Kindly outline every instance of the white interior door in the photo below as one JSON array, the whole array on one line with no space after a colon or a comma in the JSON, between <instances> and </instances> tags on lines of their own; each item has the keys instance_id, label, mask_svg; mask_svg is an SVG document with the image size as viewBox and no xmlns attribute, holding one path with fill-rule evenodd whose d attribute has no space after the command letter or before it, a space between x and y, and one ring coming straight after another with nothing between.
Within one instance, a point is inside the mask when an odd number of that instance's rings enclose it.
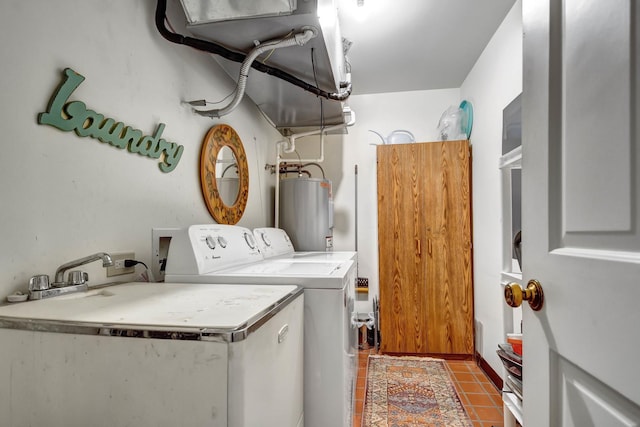
<instances>
[{"instance_id":1,"label":"white interior door","mask_svg":"<svg viewBox=\"0 0 640 427\"><path fill-rule=\"evenodd\" d=\"M525 302L523 312L524 356L524 427L607 427L640 425L640 169L640 3L634 0L523 0L524 45L523 142L523 280L538 279L544 290L544 307L534 312Z\"/></svg>"}]
</instances>

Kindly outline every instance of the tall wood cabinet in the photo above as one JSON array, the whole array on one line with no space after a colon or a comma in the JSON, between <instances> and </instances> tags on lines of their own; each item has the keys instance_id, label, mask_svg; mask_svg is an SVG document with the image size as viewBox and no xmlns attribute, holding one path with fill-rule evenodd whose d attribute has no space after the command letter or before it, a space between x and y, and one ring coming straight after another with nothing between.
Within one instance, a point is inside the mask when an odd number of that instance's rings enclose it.
<instances>
[{"instance_id":1,"label":"tall wood cabinet","mask_svg":"<svg viewBox=\"0 0 640 427\"><path fill-rule=\"evenodd\" d=\"M424 143L381 145L377 147L378 223L380 295L379 300L379 322L382 353L432 354L472 356L474 351L471 228L470 150L469 141L445 141Z\"/></svg>"}]
</instances>

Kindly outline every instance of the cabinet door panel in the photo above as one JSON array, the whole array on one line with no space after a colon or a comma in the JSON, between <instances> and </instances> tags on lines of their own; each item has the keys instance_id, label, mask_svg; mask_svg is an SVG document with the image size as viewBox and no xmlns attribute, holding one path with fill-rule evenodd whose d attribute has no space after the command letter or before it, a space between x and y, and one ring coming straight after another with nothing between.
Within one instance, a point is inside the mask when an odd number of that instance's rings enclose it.
<instances>
[{"instance_id":1,"label":"cabinet door panel","mask_svg":"<svg viewBox=\"0 0 640 427\"><path fill-rule=\"evenodd\" d=\"M474 350L473 329L473 301L470 283L471 268L464 268L465 263L456 257L460 250L445 237L440 236L431 240L432 252L429 258L427 281L427 323L428 353L472 355Z\"/></svg>"},{"instance_id":2,"label":"cabinet door panel","mask_svg":"<svg viewBox=\"0 0 640 427\"><path fill-rule=\"evenodd\" d=\"M427 157L429 176L425 176L425 180L429 183L428 200L425 205L429 245L431 249L429 253L427 286L428 290L428 336L430 352L448 354L473 354L473 298L472 291L470 186L469 147L466 141L434 142Z\"/></svg>"},{"instance_id":3,"label":"cabinet door panel","mask_svg":"<svg viewBox=\"0 0 640 427\"><path fill-rule=\"evenodd\" d=\"M425 191L421 177L424 161L420 144L378 146L378 211L380 282L385 284L380 287L380 306L385 305L380 311L381 336L387 336L380 345L383 352L395 352L420 353L427 351L426 308L424 304L426 297L426 288L420 285L425 281L422 257L424 238L418 224L422 221L421 196Z\"/></svg>"},{"instance_id":4,"label":"cabinet door panel","mask_svg":"<svg viewBox=\"0 0 640 427\"><path fill-rule=\"evenodd\" d=\"M381 351L391 353L473 354L473 304L471 280L471 229L469 165L469 149L467 140L384 146L378 146L378 208L379 242Z\"/></svg>"}]
</instances>

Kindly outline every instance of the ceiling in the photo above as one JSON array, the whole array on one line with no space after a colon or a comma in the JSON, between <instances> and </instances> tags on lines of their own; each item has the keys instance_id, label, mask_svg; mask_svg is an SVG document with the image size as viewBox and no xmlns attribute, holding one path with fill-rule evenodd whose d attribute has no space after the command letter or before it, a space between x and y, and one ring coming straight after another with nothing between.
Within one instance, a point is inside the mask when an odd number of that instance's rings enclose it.
<instances>
[{"instance_id":1,"label":"ceiling","mask_svg":"<svg viewBox=\"0 0 640 427\"><path fill-rule=\"evenodd\" d=\"M358 0L337 0L342 36L352 42L347 54L351 69L354 95L375 93L454 88L460 87L486 45L516 0L364 0L364 6L357 6Z\"/></svg>"},{"instance_id":2,"label":"ceiling","mask_svg":"<svg viewBox=\"0 0 640 427\"><path fill-rule=\"evenodd\" d=\"M279 39L293 31L309 27L320 29L322 37L315 37L305 44L284 49L274 49L259 60L260 65L296 77L302 86L266 72L253 72L246 82L246 93L277 128L285 133L294 129L345 124L349 121L341 101L349 92L338 88L344 77L342 53L347 45L347 68L351 70L352 95L392 92L459 88L491 38L515 2L510 0L296 0L296 12L261 15L253 12L252 19L210 19L205 13L211 13L217 18L225 5L238 17L242 16L237 10L263 4L252 0L242 4L235 0L181 0L187 15L197 19L189 19L183 14L177 21L188 22L186 32L201 41L208 41L236 52L249 52L260 42ZM216 59L232 78L238 80L241 59L216 54ZM293 0L260 0L272 5L289 4ZM303 85L322 90L331 96L318 95ZM158 8L166 8L166 1L158 0ZM338 22L334 19L338 8ZM340 41L340 35L349 42Z\"/></svg>"}]
</instances>

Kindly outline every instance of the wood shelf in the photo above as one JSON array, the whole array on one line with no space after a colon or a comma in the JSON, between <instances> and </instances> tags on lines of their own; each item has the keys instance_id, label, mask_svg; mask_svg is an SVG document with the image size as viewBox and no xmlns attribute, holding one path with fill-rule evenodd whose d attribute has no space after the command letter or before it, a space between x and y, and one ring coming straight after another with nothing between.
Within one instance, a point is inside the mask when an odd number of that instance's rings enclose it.
<instances>
[{"instance_id":1,"label":"wood shelf","mask_svg":"<svg viewBox=\"0 0 640 427\"><path fill-rule=\"evenodd\" d=\"M524 425L523 421L522 402L509 390L505 390L507 391L503 391L502 395L504 406L504 415L505 427L510 426L514 426L516 420L520 425Z\"/></svg>"}]
</instances>

